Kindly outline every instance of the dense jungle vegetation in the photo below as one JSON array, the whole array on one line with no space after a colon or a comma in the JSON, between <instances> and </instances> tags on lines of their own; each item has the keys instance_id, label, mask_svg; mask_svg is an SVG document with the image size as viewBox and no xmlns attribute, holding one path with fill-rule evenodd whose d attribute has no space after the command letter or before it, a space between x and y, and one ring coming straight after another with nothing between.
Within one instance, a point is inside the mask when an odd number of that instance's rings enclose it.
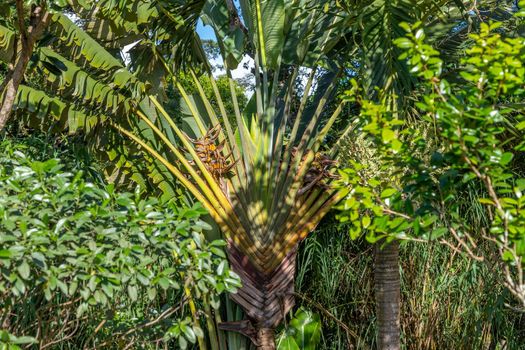
<instances>
[{"instance_id":1,"label":"dense jungle vegetation","mask_svg":"<svg viewBox=\"0 0 525 350\"><path fill-rule=\"evenodd\" d=\"M0 0L0 349L209 349L213 350L416 349L525 349L525 136L525 2L514 0L370 0Z\"/></svg>"}]
</instances>

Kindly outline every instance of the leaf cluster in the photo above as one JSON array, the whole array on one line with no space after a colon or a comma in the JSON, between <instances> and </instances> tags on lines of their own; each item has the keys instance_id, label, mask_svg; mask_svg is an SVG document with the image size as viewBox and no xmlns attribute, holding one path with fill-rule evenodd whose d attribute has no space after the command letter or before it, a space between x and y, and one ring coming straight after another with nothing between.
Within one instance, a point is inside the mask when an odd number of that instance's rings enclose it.
<instances>
[{"instance_id":1,"label":"leaf cluster","mask_svg":"<svg viewBox=\"0 0 525 350\"><path fill-rule=\"evenodd\" d=\"M405 121L383 101L377 102L362 99L358 87L350 91L347 98L360 104L361 108L358 131L362 133L373 148L373 153L380 165L378 171L371 173L366 171L367 164L351 159L348 168L342 171L343 185L350 187L350 194L342 204L340 220L351 222L351 234L355 239L365 232L368 240L374 242L382 238L437 240L453 247L457 246L475 259L482 260L487 257L475 255L476 241L487 240L493 243L503 261L507 287L521 302L525 301L522 266L525 253L525 237L522 192L525 188L525 181L519 174L513 159L522 155L525 144L522 131L525 127L522 101L525 96L523 85L525 50L525 40L520 37L505 37L498 33L499 22L481 24L479 33L470 35L473 43L461 60L460 82L449 82L443 77L442 64L438 51L427 43L421 22L411 25L402 25L408 36L396 40L396 44L405 50L400 59L405 60L410 70L418 79L423 93L415 104L423 120L418 124ZM476 199L490 219L487 227L480 227L464 216L463 204L458 199L464 189L473 184L481 189Z\"/></svg>"},{"instance_id":2,"label":"leaf cluster","mask_svg":"<svg viewBox=\"0 0 525 350\"><path fill-rule=\"evenodd\" d=\"M225 242L204 240L202 232L210 226L198 218L207 212L198 205L187 208L179 208L169 204L162 205L154 198L142 199L138 190L134 193L119 193L110 185L101 187L85 181L81 173L73 174L64 170L59 160L35 161L27 157L19 150L12 148L0 155L0 277L0 315L11 324L16 335L20 331L12 313L21 303L34 303L37 318L46 317L46 307L60 308L64 305L74 307L73 319L78 319L97 308L107 308L110 321L123 306L141 300L155 301L163 295L187 288L196 300L212 299L214 307L218 307L218 295L225 291L233 293L239 285L239 279L229 268L222 248ZM32 333L41 343L46 341L43 334ZM17 320L32 317L15 313ZM181 295L181 308L186 304Z\"/></svg>"}]
</instances>

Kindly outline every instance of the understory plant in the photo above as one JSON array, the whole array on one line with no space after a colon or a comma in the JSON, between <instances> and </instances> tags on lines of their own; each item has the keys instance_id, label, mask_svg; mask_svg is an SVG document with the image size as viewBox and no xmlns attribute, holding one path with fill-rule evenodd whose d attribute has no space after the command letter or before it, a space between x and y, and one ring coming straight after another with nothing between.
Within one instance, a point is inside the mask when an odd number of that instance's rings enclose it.
<instances>
[{"instance_id":1,"label":"understory plant","mask_svg":"<svg viewBox=\"0 0 525 350\"><path fill-rule=\"evenodd\" d=\"M465 254L460 254L437 241L413 242L404 240L399 245L400 259L401 295L400 338L404 348L408 350L471 349L521 349L525 339L523 324L525 315L507 306L514 304L512 295L502 284L502 278L497 266L474 260ZM378 320L376 316L374 294L374 258L373 245L367 242L364 236L358 239L351 239L348 233L350 223L338 224L334 214L324 219L314 233L305 240L298 253L298 273L296 285L299 304L319 312L322 324L322 333L318 350L359 349L377 349ZM478 253L490 255L496 253L489 241L478 246Z\"/></svg>"},{"instance_id":2,"label":"understory plant","mask_svg":"<svg viewBox=\"0 0 525 350\"><path fill-rule=\"evenodd\" d=\"M203 338L203 331L196 319L203 303L218 308L220 293L235 292L240 285L238 276L230 270L223 251L224 241L206 241L202 232L210 227L199 218L207 212L199 205L185 207L175 203L161 203L153 198L143 198L139 190L133 193L117 192L113 185L101 186L86 181L82 172L71 173L59 159L35 160L25 155L20 148L5 140L0 146L0 297L0 344L10 349L33 343L36 348L122 348L136 343L145 348L156 348L165 344L183 349Z\"/></svg>"}]
</instances>

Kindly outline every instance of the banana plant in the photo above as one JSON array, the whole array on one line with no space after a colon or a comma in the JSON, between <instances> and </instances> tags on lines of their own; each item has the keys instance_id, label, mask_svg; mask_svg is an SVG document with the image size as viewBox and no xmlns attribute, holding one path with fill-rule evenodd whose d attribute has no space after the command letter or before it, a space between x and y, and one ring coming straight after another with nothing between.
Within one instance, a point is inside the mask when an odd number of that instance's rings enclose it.
<instances>
[{"instance_id":1,"label":"banana plant","mask_svg":"<svg viewBox=\"0 0 525 350\"><path fill-rule=\"evenodd\" d=\"M108 0L93 2L78 0L36 0L32 1L46 12L46 27L34 44L26 70L18 74L23 77L18 88L12 90L16 96L13 111L16 116L15 121L46 131L62 131L84 135L90 148L105 166L106 174L110 181L126 184L131 180L145 188L157 188L164 198L181 197L180 193L171 181L171 176L162 165L131 161L135 156L137 147L102 125L109 118L122 124L128 123L127 118L134 106L141 105L146 114L154 119L154 109L148 106L147 94L155 94L161 101L164 97L164 80L166 72L158 59L160 49L155 45L162 45L165 52L176 49L182 53L170 61L177 69L185 62L192 62L193 66L202 65L203 50L189 50L197 46L199 39L191 30L195 28L198 15L203 5L203 1L195 0L181 2L167 3L155 0L125 1L116 2ZM20 34L14 0L11 0L11 12L0 14L0 60L9 65L13 57L21 56ZM136 44L128 53L130 58L128 63L120 55L124 47L132 43ZM75 23L74 18L81 19Z\"/></svg>"},{"instance_id":2,"label":"banana plant","mask_svg":"<svg viewBox=\"0 0 525 350\"><path fill-rule=\"evenodd\" d=\"M139 78L142 71L128 67L111 55L107 49L77 27L64 14L54 13L50 27L58 40L52 46L38 48L36 64L55 92L22 85L18 92L16 108L42 116L53 115L59 123L66 119L69 131L81 128L86 131L109 127L134 142L123 158L126 164L134 153L140 153L153 164L146 171L168 173L204 205L227 241L228 257L233 270L241 277L243 287L230 297L245 311L246 320L220 323L220 328L239 332L249 337L259 349L275 348L274 331L294 304L293 294L296 250L299 243L312 231L322 218L346 193L332 188L331 182L335 177L335 165L325 144L325 137L342 110L341 103L331 115L325 115L324 108L332 97L342 68L337 65L338 47L346 37L349 18L337 14L336 2L303 0L289 1L240 0L240 16L231 1L202 1L202 19L214 27L223 56L232 94L221 95L211 74L215 105L204 93L195 70L188 70L200 93L191 97L177 80L176 67L166 54L155 54L154 59L163 65L160 69L171 76L188 110L193 128L182 128L179 115L170 115L163 106L162 95ZM240 110L231 73L246 52L255 60L255 90L252 100L245 109ZM120 12L105 8L103 20L112 20L113 27L118 27ZM310 69L301 91L296 91L297 81L304 69ZM227 99L233 102L234 114L228 114L224 106ZM282 68L290 68L292 72L285 80L281 79ZM155 53L157 40L149 40L151 52ZM9 30L0 27L3 38L9 38ZM78 0L75 6L87 4ZM136 35L132 26L129 35ZM199 338L201 349L205 343Z\"/></svg>"}]
</instances>

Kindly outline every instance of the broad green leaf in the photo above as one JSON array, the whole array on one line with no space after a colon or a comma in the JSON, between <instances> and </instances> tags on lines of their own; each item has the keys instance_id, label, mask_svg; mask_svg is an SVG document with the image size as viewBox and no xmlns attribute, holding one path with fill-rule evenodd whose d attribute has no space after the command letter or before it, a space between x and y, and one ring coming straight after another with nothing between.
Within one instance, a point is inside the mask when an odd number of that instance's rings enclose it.
<instances>
[{"instance_id":1,"label":"broad green leaf","mask_svg":"<svg viewBox=\"0 0 525 350\"><path fill-rule=\"evenodd\" d=\"M302 349L298 346L296 341L292 335L287 335L278 340L277 349L278 350L298 350Z\"/></svg>"},{"instance_id":2,"label":"broad green leaf","mask_svg":"<svg viewBox=\"0 0 525 350\"><path fill-rule=\"evenodd\" d=\"M138 294L137 287L133 285L129 285L127 289L129 297L130 297L132 301L136 301L138 297Z\"/></svg>"},{"instance_id":3,"label":"broad green leaf","mask_svg":"<svg viewBox=\"0 0 525 350\"><path fill-rule=\"evenodd\" d=\"M294 337L299 349L310 350L315 350L320 341L321 333L321 323L319 315L303 309L299 309L296 313L294 318L290 322L290 326L294 328Z\"/></svg>"},{"instance_id":4,"label":"broad green leaf","mask_svg":"<svg viewBox=\"0 0 525 350\"><path fill-rule=\"evenodd\" d=\"M437 228L433 230L432 229L431 236L430 234L431 239L437 239L441 237L447 233L448 233L448 228L444 227L439 227L441 228Z\"/></svg>"},{"instance_id":5,"label":"broad green leaf","mask_svg":"<svg viewBox=\"0 0 525 350\"><path fill-rule=\"evenodd\" d=\"M506 165L510 163L513 158L513 153L508 152L504 152L500 159L500 164L505 166Z\"/></svg>"},{"instance_id":6,"label":"broad green leaf","mask_svg":"<svg viewBox=\"0 0 525 350\"><path fill-rule=\"evenodd\" d=\"M219 45L223 53L223 57L228 68L235 69L242 59L244 52L244 34L238 26L232 26L228 7L225 1L215 0L206 1L201 14L204 24L210 25L214 30L219 41Z\"/></svg>"},{"instance_id":7,"label":"broad green leaf","mask_svg":"<svg viewBox=\"0 0 525 350\"><path fill-rule=\"evenodd\" d=\"M13 58L14 42L15 36L14 32L4 26L0 25L0 61L7 63L11 62L12 56Z\"/></svg>"},{"instance_id":8,"label":"broad green leaf","mask_svg":"<svg viewBox=\"0 0 525 350\"><path fill-rule=\"evenodd\" d=\"M1 249L0 252L0 259L7 259L11 258L12 254L9 250L3 249Z\"/></svg>"},{"instance_id":9,"label":"broad green leaf","mask_svg":"<svg viewBox=\"0 0 525 350\"><path fill-rule=\"evenodd\" d=\"M27 280L29 278L30 274L30 268L28 263L24 260L18 267L17 269L19 273L22 278Z\"/></svg>"},{"instance_id":10,"label":"broad green leaf","mask_svg":"<svg viewBox=\"0 0 525 350\"><path fill-rule=\"evenodd\" d=\"M262 39L262 45L263 49L260 53L266 57L262 63L266 62L266 68L276 68L279 58L281 57L284 43L285 9L285 0L254 0L254 5L251 6L256 9L255 23L257 23L257 42ZM258 8L260 8L260 13L257 12ZM259 32L261 28L263 32Z\"/></svg>"},{"instance_id":11,"label":"broad green leaf","mask_svg":"<svg viewBox=\"0 0 525 350\"><path fill-rule=\"evenodd\" d=\"M390 197L397 193L397 190L394 188L387 188L381 192L381 198L385 199Z\"/></svg>"}]
</instances>

